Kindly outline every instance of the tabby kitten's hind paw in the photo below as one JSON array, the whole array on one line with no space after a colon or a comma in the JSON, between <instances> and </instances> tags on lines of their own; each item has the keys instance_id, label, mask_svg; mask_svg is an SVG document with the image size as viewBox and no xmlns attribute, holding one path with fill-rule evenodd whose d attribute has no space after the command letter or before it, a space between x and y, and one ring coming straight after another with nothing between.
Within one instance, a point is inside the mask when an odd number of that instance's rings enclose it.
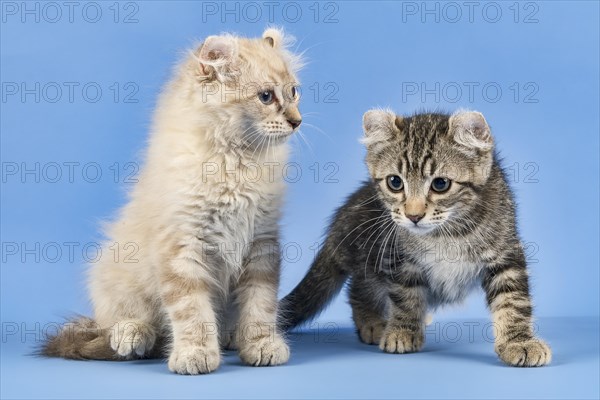
<instances>
[{"instance_id":1,"label":"tabby kitten's hind paw","mask_svg":"<svg viewBox=\"0 0 600 400\"><path fill-rule=\"evenodd\" d=\"M424 335L422 331L414 331L406 329L394 327L388 327L384 332L379 345L380 349L389 353L404 353L417 352L423 347L424 341Z\"/></svg>"},{"instance_id":2,"label":"tabby kitten's hind paw","mask_svg":"<svg viewBox=\"0 0 600 400\"><path fill-rule=\"evenodd\" d=\"M373 322L364 324L357 328L358 334L360 339L363 343L371 345L375 345L379 344L383 335L385 328L385 322Z\"/></svg>"},{"instance_id":3,"label":"tabby kitten's hind paw","mask_svg":"<svg viewBox=\"0 0 600 400\"><path fill-rule=\"evenodd\" d=\"M512 366L523 367L536 367L546 365L551 362L552 354L550 347L542 340L536 338L522 342L511 342L500 345L496 347L496 351L501 360L507 364Z\"/></svg>"}]
</instances>

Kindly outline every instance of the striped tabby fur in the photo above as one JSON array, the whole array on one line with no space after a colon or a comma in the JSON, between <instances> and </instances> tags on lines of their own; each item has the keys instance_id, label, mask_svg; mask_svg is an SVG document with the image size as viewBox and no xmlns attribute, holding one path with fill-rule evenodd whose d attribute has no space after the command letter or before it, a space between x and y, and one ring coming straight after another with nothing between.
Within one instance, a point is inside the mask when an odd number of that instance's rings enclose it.
<instances>
[{"instance_id":1,"label":"striped tabby fur","mask_svg":"<svg viewBox=\"0 0 600 400\"><path fill-rule=\"evenodd\" d=\"M335 214L325 242L305 278L280 304L280 323L283 329L290 329L314 317L341 289L347 280L354 321L361 341L370 344L378 344L385 352L400 353L419 351L424 343L424 325L428 308L459 302L479 283L483 286L492 315L496 334L495 351L506 364L517 366L540 366L551 362L551 350L546 344L535 337L532 326L532 311L525 255L517 233L513 197L494 150L493 140L487 123L481 113L464 111L452 115L428 114L400 117L388 111L372 110L364 115L365 143L368 149L366 162L372 179L360 187ZM435 177L448 178L451 184L446 191L436 192L432 187ZM395 190L396 177L389 185L394 175L402 181L402 189Z\"/></svg>"}]
</instances>

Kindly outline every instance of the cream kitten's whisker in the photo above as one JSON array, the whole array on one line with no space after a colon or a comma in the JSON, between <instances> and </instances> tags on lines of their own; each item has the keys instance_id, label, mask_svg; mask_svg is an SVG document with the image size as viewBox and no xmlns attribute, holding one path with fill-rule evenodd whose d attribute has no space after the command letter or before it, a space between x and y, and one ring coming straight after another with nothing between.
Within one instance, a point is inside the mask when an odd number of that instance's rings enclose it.
<instances>
[{"instance_id":1,"label":"cream kitten's whisker","mask_svg":"<svg viewBox=\"0 0 600 400\"><path fill-rule=\"evenodd\" d=\"M260 139L264 139L264 136L262 132L258 129L257 129L251 133L252 142L248 143L248 148L252 148L256 141ZM254 158L254 155L257 148L260 148L260 144L261 142L260 141L258 146L254 147L254 151L252 154L251 158Z\"/></svg>"},{"instance_id":2,"label":"cream kitten's whisker","mask_svg":"<svg viewBox=\"0 0 600 400\"><path fill-rule=\"evenodd\" d=\"M258 137L259 140L258 145L256 145L251 157L253 160L257 150L261 150L259 152L260 155L264 150L265 152L265 147L263 146L266 140L266 136L261 134Z\"/></svg>"},{"instance_id":3,"label":"cream kitten's whisker","mask_svg":"<svg viewBox=\"0 0 600 400\"><path fill-rule=\"evenodd\" d=\"M300 129L297 132L298 136L306 145L311 153L311 155L315 156L315 153L313 148Z\"/></svg>"},{"instance_id":4,"label":"cream kitten's whisker","mask_svg":"<svg viewBox=\"0 0 600 400\"><path fill-rule=\"evenodd\" d=\"M308 123L304 123L305 125L314 129L319 133L323 134L326 137L331 141L333 142L333 140L329 134L324 131L320 128L315 125Z\"/></svg>"}]
</instances>

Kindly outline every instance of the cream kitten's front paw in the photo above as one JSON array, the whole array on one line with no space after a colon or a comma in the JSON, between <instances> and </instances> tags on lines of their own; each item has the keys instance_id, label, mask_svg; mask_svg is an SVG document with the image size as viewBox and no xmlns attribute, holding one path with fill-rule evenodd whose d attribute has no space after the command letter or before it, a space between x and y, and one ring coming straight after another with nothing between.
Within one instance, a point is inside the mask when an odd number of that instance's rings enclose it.
<instances>
[{"instance_id":1,"label":"cream kitten's front paw","mask_svg":"<svg viewBox=\"0 0 600 400\"><path fill-rule=\"evenodd\" d=\"M112 349L116 351L118 355L131 358L137 355L141 357L148 353L153 347L156 340L156 336L154 328L148 324L137 320L125 320L117 323L111 328L110 337L110 344Z\"/></svg>"},{"instance_id":2,"label":"cream kitten's front paw","mask_svg":"<svg viewBox=\"0 0 600 400\"><path fill-rule=\"evenodd\" d=\"M290 352L288 346L280 335L276 334L246 340L239 344L240 349L239 352L240 357L244 363L254 366L265 366L280 365L286 363L289 359Z\"/></svg>"},{"instance_id":3,"label":"cream kitten's front paw","mask_svg":"<svg viewBox=\"0 0 600 400\"><path fill-rule=\"evenodd\" d=\"M379 345L380 349L389 353L406 353L419 351L423 347L424 341L424 335L422 331L418 331L416 332L396 327L388 327L384 332Z\"/></svg>"},{"instance_id":4,"label":"cream kitten's front paw","mask_svg":"<svg viewBox=\"0 0 600 400\"><path fill-rule=\"evenodd\" d=\"M542 340L536 338L522 342L512 342L501 344L496 347L496 351L501 360L507 364L512 366L525 367L533 367L542 366L551 363L552 353L550 347Z\"/></svg>"},{"instance_id":5,"label":"cream kitten's front paw","mask_svg":"<svg viewBox=\"0 0 600 400\"><path fill-rule=\"evenodd\" d=\"M220 355L218 347L214 348L207 346L197 346L187 345L174 348L169 358L168 366L171 371L180 374L193 375L210 373L218 368L220 364Z\"/></svg>"}]
</instances>

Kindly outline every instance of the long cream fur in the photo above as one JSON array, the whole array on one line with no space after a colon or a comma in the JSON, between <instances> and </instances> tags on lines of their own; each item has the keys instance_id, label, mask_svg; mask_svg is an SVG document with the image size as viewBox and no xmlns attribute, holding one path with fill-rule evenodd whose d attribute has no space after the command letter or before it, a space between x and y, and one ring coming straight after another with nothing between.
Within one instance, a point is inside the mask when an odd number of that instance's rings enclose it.
<instances>
[{"instance_id":1,"label":"long cream fur","mask_svg":"<svg viewBox=\"0 0 600 400\"><path fill-rule=\"evenodd\" d=\"M252 365L272 365L285 363L289 356L288 346L275 328L279 274L278 223L284 190L282 170L289 154L286 140L295 130L301 118L292 88L299 84L295 75L301 60L286 49L283 32L269 28L260 39L249 39L228 35L210 36L178 66L172 80L163 91L158 102L144 166L128 203L107 230L107 246L119 245L121 257L106 256L91 268L89 285L96 323L107 343L76 343L63 335L50 339L45 354L76 358L106 358L107 346L112 349L115 359L145 357L165 348L169 358L168 365L172 371L184 374L208 373L218 368L220 361L219 339L223 347L237 347L243 362ZM272 105L261 102L260 93L271 90L275 94ZM83 324L74 320L71 327Z\"/></svg>"}]
</instances>

